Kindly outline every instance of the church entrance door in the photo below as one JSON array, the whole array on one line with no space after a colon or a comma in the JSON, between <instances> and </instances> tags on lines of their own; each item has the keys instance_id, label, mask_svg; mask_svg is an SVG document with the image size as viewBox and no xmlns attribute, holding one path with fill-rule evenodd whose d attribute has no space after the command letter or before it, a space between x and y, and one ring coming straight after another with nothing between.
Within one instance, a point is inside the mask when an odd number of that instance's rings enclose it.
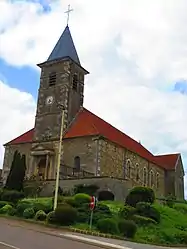
<instances>
[{"instance_id":1,"label":"church entrance door","mask_svg":"<svg viewBox=\"0 0 187 249\"><path fill-rule=\"evenodd\" d=\"M47 174L46 169L46 165L47 167L46 162L46 156L42 156L39 160L38 167L38 174L41 179L42 180L46 179L47 175L45 174Z\"/></svg>"}]
</instances>

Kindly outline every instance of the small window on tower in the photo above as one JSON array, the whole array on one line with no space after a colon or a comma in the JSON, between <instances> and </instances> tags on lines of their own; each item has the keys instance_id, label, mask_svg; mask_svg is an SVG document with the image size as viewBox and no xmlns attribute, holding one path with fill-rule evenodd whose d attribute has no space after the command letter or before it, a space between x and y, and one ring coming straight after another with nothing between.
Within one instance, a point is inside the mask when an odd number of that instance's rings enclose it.
<instances>
[{"instance_id":1,"label":"small window on tower","mask_svg":"<svg viewBox=\"0 0 187 249\"><path fill-rule=\"evenodd\" d=\"M73 79L73 89L77 91L78 83L78 75L76 74L74 74Z\"/></svg>"},{"instance_id":2,"label":"small window on tower","mask_svg":"<svg viewBox=\"0 0 187 249\"><path fill-rule=\"evenodd\" d=\"M56 84L56 72L51 72L49 75L49 86L52 86Z\"/></svg>"}]
</instances>

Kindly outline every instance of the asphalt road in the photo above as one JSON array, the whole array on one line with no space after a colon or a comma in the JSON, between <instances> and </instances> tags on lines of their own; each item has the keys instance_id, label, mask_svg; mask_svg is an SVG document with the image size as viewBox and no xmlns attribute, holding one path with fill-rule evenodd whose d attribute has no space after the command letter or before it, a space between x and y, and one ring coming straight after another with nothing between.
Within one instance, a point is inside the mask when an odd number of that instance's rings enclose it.
<instances>
[{"instance_id":1,"label":"asphalt road","mask_svg":"<svg viewBox=\"0 0 187 249\"><path fill-rule=\"evenodd\" d=\"M100 249L100 247L92 246L82 243L64 239L59 237L57 237L50 235L44 234L36 231L30 230L25 227L19 227L10 225L8 221L4 220L0 220L0 249L75 249Z\"/></svg>"},{"instance_id":2,"label":"asphalt road","mask_svg":"<svg viewBox=\"0 0 187 249\"><path fill-rule=\"evenodd\" d=\"M61 230L58 230L54 228L45 227L38 224L33 224L22 221L6 219L1 217L0 220L0 249L101 249L101 247L94 246L79 242L59 237L61 233L65 233ZM139 244L121 240L105 239L107 238L88 236L90 235L82 235L80 236L103 242L111 243L112 244L117 245L131 249L168 249L164 247L159 247L151 245L147 245ZM177 248L172 249L178 249Z\"/></svg>"}]
</instances>

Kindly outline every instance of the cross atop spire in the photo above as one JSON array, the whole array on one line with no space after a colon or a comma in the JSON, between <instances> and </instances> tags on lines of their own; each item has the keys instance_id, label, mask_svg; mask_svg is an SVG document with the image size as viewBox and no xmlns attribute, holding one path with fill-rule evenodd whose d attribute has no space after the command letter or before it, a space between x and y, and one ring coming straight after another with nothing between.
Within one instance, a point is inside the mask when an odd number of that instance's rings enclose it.
<instances>
[{"instance_id":1,"label":"cross atop spire","mask_svg":"<svg viewBox=\"0 0 187 249\"><path fill-rule=\"evenodd\" d=\"M68 10L63 13L66 13L67 15L67 27L69 23L69 21L70 12L71 12L74 10L70 8L70 3L68 6Z\"/></svg>"}]
</instances>

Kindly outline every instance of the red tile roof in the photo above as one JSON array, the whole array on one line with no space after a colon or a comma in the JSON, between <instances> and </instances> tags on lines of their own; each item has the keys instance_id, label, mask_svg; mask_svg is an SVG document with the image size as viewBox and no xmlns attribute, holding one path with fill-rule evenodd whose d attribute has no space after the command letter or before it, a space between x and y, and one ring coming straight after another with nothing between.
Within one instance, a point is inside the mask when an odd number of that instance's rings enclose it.
<instances>
[{"instance_id":1,"label":"red tile roof","mask_svg":"<svg viewBox=\"0 0 187 249\"><path fill-rule=\"evenodd\" d=\"M174 169L175 169L176 164L178 159L180 155L179 153L175 153L177 154L173 154L161 155L155 156L157 159L157 161L165 165L165 168L169 170Z\"/></svg>"},{"instance_id":2,"label":"red tile roof","mask_svg":"<svg viewBox=\"0 0 187 249\"><path fill-rule=\"evenodd\" d=\"M109 140L121 146L126 148L131 151L137 154L151 162L163 168L168 169L174 168L176 161L176 157L171 155L155 156L145 148L139 143L130 137L114 127L91 112L84 108L80 110L80 111L75 118L73 122L65 134L63 138L69 138L85 136L94 135L101 135L105 137ZM27 132L11 141L4 145L10 145L23 143L32 142L34 134L34 129L32 129Z\"/></svg>"},{"instance_id":3,"label":"red tile roof","mask_svg":"<svg viewBox=\"0 0 187 249\"><path fill-rule=\"evenodd\" d=\"M4 146L8 145L12 145L25 143L32 142L33 137L34 133L34 128L30 130L21 135L14 139L4 145Z\"/></svg>"}]
</instances>

